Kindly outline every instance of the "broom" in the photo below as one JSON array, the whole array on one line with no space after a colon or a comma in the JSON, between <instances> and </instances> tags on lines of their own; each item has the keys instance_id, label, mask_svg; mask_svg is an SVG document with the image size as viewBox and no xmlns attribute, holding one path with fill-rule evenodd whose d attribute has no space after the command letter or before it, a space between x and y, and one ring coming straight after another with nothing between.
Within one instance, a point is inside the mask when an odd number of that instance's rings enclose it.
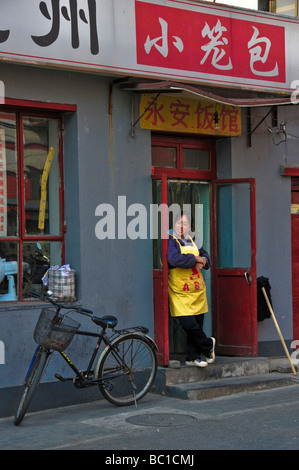
<instances>
[{"instance_id":1,"label":"broom","mask_svg":"<svg viewBox=\"0 0 299 470\"><path fill-rule=\"evenodd\" d=\"M262 287L262 290L269 309L273 320L281 340L283 346L286 353L288 359L290 363L293 373L296 377L297 373L293 364L289 353L282 335L278 324L276 319L272 308L266 292L264 287Z\"/></svg>"}]
</instances>

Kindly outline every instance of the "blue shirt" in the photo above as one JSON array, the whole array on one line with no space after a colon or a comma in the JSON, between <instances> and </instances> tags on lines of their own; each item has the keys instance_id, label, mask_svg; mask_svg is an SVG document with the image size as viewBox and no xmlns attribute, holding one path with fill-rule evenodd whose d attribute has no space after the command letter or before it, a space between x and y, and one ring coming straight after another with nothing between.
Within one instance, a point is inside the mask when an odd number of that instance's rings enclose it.
<instances>
[{"instance_id":1,"label":"blue shirt","mask_svg":"<svg viewBox=\"0 0 299 470\"><path fill-rule=\"evenodd\" d=\"M173 236L170 236L168 242L168 263L170 269L177 267L186 268L186 269L195 267L196 263L195 256L192 254L181 254L179 242L183 246L193 246L192 242L188 234L185 239L181 239L177 236L179 244ZM199 250L199 256L207 258L207 263L203 269L209 269L211 265L210 255L201 247L197 246ZM194 243L196 238L193 238Z\"/></svg>"}]
</instances>

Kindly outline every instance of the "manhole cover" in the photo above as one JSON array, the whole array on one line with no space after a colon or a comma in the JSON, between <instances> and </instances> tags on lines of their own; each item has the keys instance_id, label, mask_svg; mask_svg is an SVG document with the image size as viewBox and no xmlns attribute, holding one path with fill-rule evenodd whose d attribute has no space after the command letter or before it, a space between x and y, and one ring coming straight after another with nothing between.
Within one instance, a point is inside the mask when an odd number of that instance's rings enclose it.
<instances>
[{"instance_id":1,"label":"manhole cover","mask_svg":"<svg viewBox=\"0 0 299 470\"><path fill-rule=\"evenodd\" d=\"M189 415L178 414L174 413L154 413L152 414L137 415L127 418L126 421L132 424L144 426L155 426L159 427L178 426L188 425L198 420L194 417Z\"/></svg>"}]
</instances>

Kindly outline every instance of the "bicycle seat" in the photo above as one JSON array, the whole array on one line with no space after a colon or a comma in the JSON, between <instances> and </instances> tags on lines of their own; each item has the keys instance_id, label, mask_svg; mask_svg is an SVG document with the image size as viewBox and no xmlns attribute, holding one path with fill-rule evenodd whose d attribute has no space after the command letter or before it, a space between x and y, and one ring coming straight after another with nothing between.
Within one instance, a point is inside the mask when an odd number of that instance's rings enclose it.
<instances>
[{"instance_id":1,"label":"bicycle seat","mask_svg":"<svg viewBox=\"0 0 299 470\"><path fill-rule=\"evenodd\" d=\"M102 318L94 316L92 317L92 321L96 324L102 327L111 328L115 327L117 325L118 321L119 320L115 317L111 315L106 315L108 316L100 317Z\"/></svg>"}]
</instances>

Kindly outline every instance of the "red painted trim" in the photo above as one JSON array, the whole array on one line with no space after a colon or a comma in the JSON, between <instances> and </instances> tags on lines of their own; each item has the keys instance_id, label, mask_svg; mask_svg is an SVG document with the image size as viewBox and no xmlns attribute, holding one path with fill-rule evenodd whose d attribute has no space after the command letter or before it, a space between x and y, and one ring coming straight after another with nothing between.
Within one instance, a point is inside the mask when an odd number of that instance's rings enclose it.
<instances>
[{"instance_id":1,"label":"red painted trim","mask_svg":"<svg viewBox=\"0 0 299 470\"><path fill-rule=\"evenodd\" d=\"M168 324L168 267L167 260L168 240L164 237L162 240L162 297L163 297L162 302L163 307L162 308L162 318L158 319L157 326L160 331L159 338L163 341L162 356L160 359L162 365L168 365L169 361L169 347ZM166 208L167 202L167 177L165 173L161 179L161 194L162 212L161 216L162 222L162 227L165 229L168 223L168 213ZM161 235L165 237L165 233Z\"/></svg>"},{"instance_id":2,"label":"red painted trim","mask_svg":"<svg viewBox=\"0 0 299 470\"><path fill-rule=\"evenodd\" d=\"M162 239L162 269L153 269L154 289L154 329L155 341L158 347L157 356L159 365L167 366L169 362L169 348L168 325L168 271L167 258L168 240L166 237ZM162 211L161 216L163 233L165 237L165 229L167 230L168 221L167 200L167 176L166 174L159 178L161 181L161 197Z\"/></svg>"},{"instance_id":3,"label":"red painted trim","mask_svg":"<svg viewBox=\"0 0 299 470\"><path fill-rule=\"evenodd\" d=\"M57 236L49 236L45 235L41 236L26 235L21 239L24 241L43 241L47 242L54 241L62 241L63 239L63 237L59 235ZM9 241L11 240L10 238ZM18 240L20 240L19 238Z\"/></svg>"},{"instance_id":4,"label":"red painted trim","mask_svg":"<svg viewBox=\"0 0 299 470\"><path fill-rule=\"evenodd\" d=\"M77 112L77 105L66 104L54 103L45 102L30 100L22 100L9 98L5 98L4 107L9 106L21 108L27 108L58 111L63 112L63 111L68 112Z\"/></svg>"},{"instance_id":5,"label":"red painted trim","mask_svg":"<svg viewBox=\"0 0 299 470\"><path fill-rule=\"evenodd\" d=\"M299 176L299 168L293 167L285 167L282 171L282 175L285 176Z\"/></svg>"},{"instance_id":6,"label":"red painted trim","mask_svg":"<svg viewBox=\"0 0 299 470\"><path fill-rule=\"evenodd\" d=\"M159 168L155 168L153 178L156 179L161 179L162 175L167 175L168 178L182 179L195 180L204 180L209 181L213 179L213 175L212 172L208 172L197 170L198 171L188 170L178 170L166 168L165 169Z\"/></svg>"}]
</instances>

